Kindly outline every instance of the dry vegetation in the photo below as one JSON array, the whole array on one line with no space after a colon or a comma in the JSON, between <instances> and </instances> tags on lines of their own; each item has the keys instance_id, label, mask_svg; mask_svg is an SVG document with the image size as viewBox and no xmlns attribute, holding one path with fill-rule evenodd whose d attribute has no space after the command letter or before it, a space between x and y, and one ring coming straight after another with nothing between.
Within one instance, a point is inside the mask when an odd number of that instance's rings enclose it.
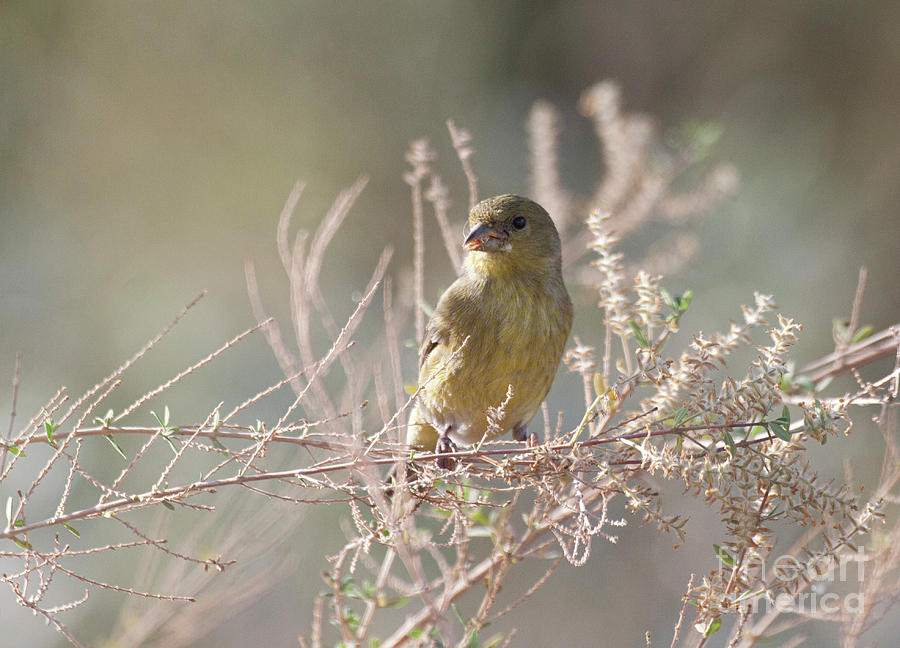
<instances>
[{"instance_id":1,"label":"dry vegetation","mask_svg":"<svg viewBox=\"0 0 900 648\"><path fill-rule=\"evenodd\" d=\"M793 371L788 354L802 327L777 313L772 296L757 294L725 333L694 335L682 350L670 347L691 299L664 291L661 278L688 263L700 244L690 225L737 186L735 170L703 162L716 128L696 126L676 149L664 147L651 119L622 112L617 85L605 81L585 92L580 108L595 125L606 169L592 196L575 196L561 183L557 149L559 115L548 103L535 104L527 126L532 158L531 195L554 215L564 241L568 281L594 288L605 324L596 340L573 340L565 365L584 379L584 410L576 427L567 429L545 403L540 444L499 441L459 450L453 471L438 469L431 454L412 455L402 444L412 362L401 359L401 340L424 328L425 219L434 217L450 260L457 269L461 260L446 186L435 170L436 156L425 140L414 142L407 156L415 238L414 268L389 270L392 250L384 250L353 313L342 325L334 317L318 280L332 241L366 184L363 178L339 196L315 233L291 233L291 218L304 190L296 185L277 224L277 249L289 280L292 321L284 329L266 315L252 263L246 269L249 293L258 323L117 413L104 402L187 310L127 362L73 403L62 389L25 425L16 418L17 371L0 466L6 510L2 579L12 599L41 617L74 645L85 645L65 620L103 588L121 593L121 610L105 646L188 646L278 582L273 569L296 549L286 541L304 516L286 514L272 499L304 507L329 502L347 508L346 543L327 558L328 585L309 614L311 629L302 646L503 645L516 643L513 632L485 637L484 627L528 600L563 561L583 566L597 542L615 542L626 523L650 523L627 533L664 533L678 543L694 541L686 519L666 511L648 475L677 481L724 520L724 531L708 564L698 565L670 637L646 637L647 646L704 646L711 637L727 646L798 646L808 621L830 621L847 648L892 608L898 594L900 524L895 524L900 473L895 405L900 381L899 327L867 336L858 323L864 273L849 323L836 332L836 353L801 371ZM265 335L286 378L234 407L218 406L199 424L172 420L163 397L189 375L258 330ZM876 488L861 492L848 463L844 482L820 478L807 459L807 447L850 433L853 417L874 418L885 458ZM618 243L655 219L668 231L644 259L624 260ZM137 552L131 583L99 582L94 559L113 553ZM246 426L242 414L280 389L293 391L293 402L277 419ZM479 197L470 135L449 122L451 140L467 179L470 205ZM857 583L851 610L846 585L822 579L850 560L866 560L866 578ZM546 564L543 575L525 590L502 587L508 574L531 560ZM834 608L791 609L813 585L836 588ZM118 474L107 480L90 471L86 456L120 452ZM388 496L383 478L389 467L412 459L420 468ZM191 529L166 542L172 509L191 515ZM672 187L700 162L707 165L695 190L682 194ZM853 392L829 394L828 379L849 372L856 380ZM241 586L217 595L221 571L241 570ZM866 378L860 368L883 356L895 359L882 374ZM800 529L803 537L775 560L775 541ZM143 439L138 451L125 454L116 441L129 434ZM93 494L97 504L79 509L70 503L74 492ZM361 333L363 315L380 320L377 337ZM757 355L747 367L728 362L742 348ZM131 422L152 406L157 415L151 428ZM613 502L630 512L625 518L611 516ZM84 594L65 599L74 581Z\"/></svg>"}]
</instances>

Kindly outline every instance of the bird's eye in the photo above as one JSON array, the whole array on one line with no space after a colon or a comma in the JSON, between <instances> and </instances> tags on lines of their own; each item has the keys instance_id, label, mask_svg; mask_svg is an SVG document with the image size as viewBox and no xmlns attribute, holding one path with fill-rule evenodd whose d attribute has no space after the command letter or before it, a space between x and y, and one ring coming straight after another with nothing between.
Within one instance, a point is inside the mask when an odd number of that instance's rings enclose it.
<instances>
[{"instance_id":1,"label":"bird's eye","mask_svg":"<svg viewBox=\"0 0 900 648\"><path fill-rule=\"evenodd\" d=\"M519 230L523 229L526 225L527 221L524 216L518 216L513 219L512 223L515 228Z\"/></svg>"}]
</instances>

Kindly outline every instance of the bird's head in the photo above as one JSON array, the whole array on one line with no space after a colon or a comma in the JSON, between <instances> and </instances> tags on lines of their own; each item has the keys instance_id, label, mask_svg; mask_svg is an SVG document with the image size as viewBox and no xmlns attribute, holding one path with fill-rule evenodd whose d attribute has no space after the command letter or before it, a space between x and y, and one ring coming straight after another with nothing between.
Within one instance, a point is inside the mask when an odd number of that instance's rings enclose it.
<instances>
[{"instance_id":1,"label":"bird's head","mask_svg":"<svg viewBox=\"0 0 900 648\"><path fill-rule=\"evenodd\" d=\"M477 273L494 276L542 274L561 271L561 247L558 232L548 213L538 204L526 198L508 194L486 199L474 206L469 215L464 246L468 252L465 263L467 268Z\"/></svg>"}]
</instances>

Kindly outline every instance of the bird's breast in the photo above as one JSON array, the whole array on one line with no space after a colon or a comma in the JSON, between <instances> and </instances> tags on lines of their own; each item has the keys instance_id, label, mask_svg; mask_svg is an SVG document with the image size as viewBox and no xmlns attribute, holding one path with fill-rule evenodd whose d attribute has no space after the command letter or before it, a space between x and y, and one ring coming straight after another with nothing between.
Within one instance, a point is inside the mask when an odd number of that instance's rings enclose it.
<instances>
[{"instance_id":1,"label":"bird's breast","mask_svg":"<svg viewBox=\"0 0 900 648\"><path fill-rule=\"evenodd\" d=\"M450 426L451 436L462 443L473 443L483 436L488 426L488 408L499 408L506 400L511 386L512 395L506 403L501 425L503 432L521 421L527 422L536 412L552 385L571 323L571 307L563 287L564 303L560 303L560 297L538 284L531 285L506 282L487 282L464 296L452 311L446 348L442 354L442 366L431 366L430 371L436 373L420 393L420 402L439 429Z\"/></svg>"}]
</instances>

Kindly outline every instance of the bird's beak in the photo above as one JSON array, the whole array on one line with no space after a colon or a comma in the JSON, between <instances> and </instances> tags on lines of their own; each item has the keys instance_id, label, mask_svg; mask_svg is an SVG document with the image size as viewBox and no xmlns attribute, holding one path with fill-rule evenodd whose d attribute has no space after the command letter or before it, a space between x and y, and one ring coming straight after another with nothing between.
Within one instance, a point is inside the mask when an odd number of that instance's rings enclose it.
<instances>
[{"instance_id":1,"label":"bird's beak","mask_svg":"<svg viewBox=\"0 0 900 648\"><path fill-rule=\"evenodd\" d=\"M490 226L484 223L478 223L468 234L464 242L464 247L468 250L483 251L488 252L506 248L506 236Z\"/></svg>"}]
</instances>

